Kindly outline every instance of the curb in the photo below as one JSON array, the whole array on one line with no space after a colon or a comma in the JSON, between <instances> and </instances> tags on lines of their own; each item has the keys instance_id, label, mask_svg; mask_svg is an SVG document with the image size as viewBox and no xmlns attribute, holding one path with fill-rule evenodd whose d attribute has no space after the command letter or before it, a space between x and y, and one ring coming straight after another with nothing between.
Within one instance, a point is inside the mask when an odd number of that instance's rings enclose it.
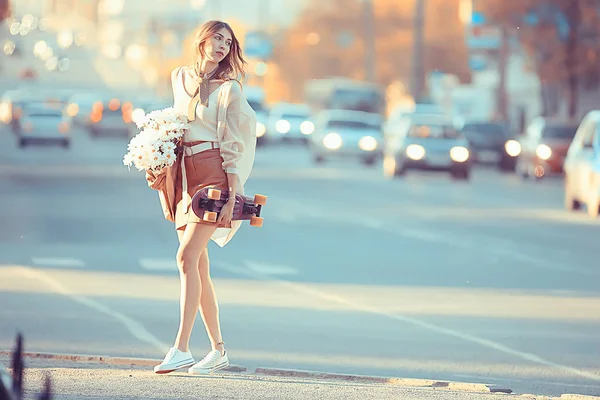
<instances>
[{"instance_id":1,"label":"curb","mask_svg":"<svg viewBox=\"0 0 600 400\"><path fill-rule=\"evenodd\" d=\"M245 367L237 365L230 365L225 371L235 373L247 372L256 375L280 377L307 378L317 380L372 383L410 387L432 388L443 389L451 391L459 391L483 393L504 393L509 394L513 392L511 389L488 384L433 380L390 377L383 377L362 375L329 373L325 372L301 370L260 367L251 372ZM55 353L29 352L24 352L23 357L29 358L61 360L85 363L95 363L111 365L129 365L148 366L152 367L158 364L162 360L142 358L114 357L91 355L59 354ZM576 395L562 395L563 400L600 400L600 398ZM0 351L0 356L12 356L12 351Z\"/></svg>"},{"instance_id":2,"label":"curb","mask_svg":"<svg viewBox=\"0 0 600 400\"><path fill-rule=\"evenodd\" d=\"M163 360L142 358L112 357L103 356L85 355L61 354L33 352L23 352L23 357L29 358L61 360L86 363L95 363L113 365L129 365L148 366L153 367L161 362ZM233 364L222 370L229 372L246 372L247 368ZM12 351L0 351L0 356L12 356Z\"/></svg>"},{"instance_id":3,"label":"curb","mask_svg":"<svg viewBox=\"0 0 600 400\"><path fill-rule=\"evenodd\" d=\"M368 376L347 374L340 374L310 371L268 368L257 368L254 373L258 375L262 375L284 377L292 377L316 379L349 381L354 382L365 382L410 387L441 388L453 391L462 391L486 393L512 393L512 389L487 384L460 382L405 378ZM580 400L578 399L564 399L567 400Z\"/></svg>"}]
</instances>

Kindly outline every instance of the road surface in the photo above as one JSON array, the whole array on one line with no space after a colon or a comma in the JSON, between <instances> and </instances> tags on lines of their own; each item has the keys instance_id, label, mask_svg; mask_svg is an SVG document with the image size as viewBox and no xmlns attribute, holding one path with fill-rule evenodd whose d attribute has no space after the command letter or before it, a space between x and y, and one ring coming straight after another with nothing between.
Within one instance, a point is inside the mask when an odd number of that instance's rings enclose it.
<instances>
[{"instance_id":1,"label":"road surface","mask_svg":"<svg viewBox=\"0 0 600 400\"><path fill-rule=\"evenodd\" d=\"M262 366L403 377L441 379L500 384L520 393L555 395L563 393L600 394L600 267L597 250L600 221L590 221L585 212L570 214L562 209L562 183L559 178L533 183L487 169L476 169L470 182L455 182L443 174L412 173L400 180L385 180L379 167L368 168L348 161L315 166L305 148L293 146L260 148L248 192L268 194L264 228L253 228L245 224L233 241L223 249L211 244L209 251L221 312L222 327L232 363L249 367ZM0 134L0 344L0 349L11 349L17 331L23 331L28 351L162 358L175 337L178 321L178 275L174 261L178 241L171 224L163 219L156 192L149 190L141 173L129 170L120 163L127 141L118 138L93 140L84 132L76 132L71 150L44 147L17 149L13 135L5 131ZM197 359L208 351L208 341L199 318L190 344Z\"/></svg>"}]
</instances>

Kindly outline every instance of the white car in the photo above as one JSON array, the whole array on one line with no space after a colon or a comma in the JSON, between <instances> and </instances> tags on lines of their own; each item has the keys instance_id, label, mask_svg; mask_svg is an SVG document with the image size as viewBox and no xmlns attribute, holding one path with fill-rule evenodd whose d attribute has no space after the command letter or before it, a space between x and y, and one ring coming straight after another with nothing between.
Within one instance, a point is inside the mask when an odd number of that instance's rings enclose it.
<instances>
[{"instance_id":1,"label":"white car","mask_svg":"<svg viewBox=\"0 0 600 400\"><path fill-rule=\"evenodd\" d=\"M24 108L22 116L19 122L18 135L18 143L21 148L33 144L41 143L45 144L49 143L58 144L65 148L70 147L71 134L71 127L61 108L57 107L50 107L34 104Z\"/></svg>"},{"instance_id":2,"label":"white car","mask_svg":"<svg viewBox=\"0 0 600 400\"><path fill-rule=\"evenodd\" d=\"M411 114L393 124L387 126L387 134L385 139L383 168L384 176L391 178L403 176L410 170L424 170L449 172L454 179L469 180L471 168L470 151L468 140L455 126L452 119L444 115L436 114Z\"/></svg>"},{"instance_id":3,"label":"white car","mask_svg":"<svg viewBox=\"0 0 600 400\"><path fill-rule=\"evenodd\" d=\"M308 106L304 104L300 104L280 103L271 108L267 124L267 132L269 140L280 141L298 141L307 143L315 128L311 116L311 112Z\"/></svg>"},{"instance_id":4,"label":"white car","mask_svg":"<svg viewBox=\"0 0 600 400\"><path fill-rule=\"evenodd\" d=\"M565 207L569 210L578 210L584 203L591 218L596 218L600 212L600 111L592 111L585 116L578 128L569 148L564 162L565 184Z\"/></svg>"},{"instance_id":5,"label":"white car","mask_svg":"<svg viewBox=\"0 0 600 400\"><path fill-rule=\"evenodd\" d=\"M352 158L361 160L368 165L372 165L381 157L383 144L382 125L382 119L378 114L349 110L327 110L318 114L315 120L315 131L311 138L310 145L315 162L320 163L329 158Z\"/></svg>"}]
</instances>

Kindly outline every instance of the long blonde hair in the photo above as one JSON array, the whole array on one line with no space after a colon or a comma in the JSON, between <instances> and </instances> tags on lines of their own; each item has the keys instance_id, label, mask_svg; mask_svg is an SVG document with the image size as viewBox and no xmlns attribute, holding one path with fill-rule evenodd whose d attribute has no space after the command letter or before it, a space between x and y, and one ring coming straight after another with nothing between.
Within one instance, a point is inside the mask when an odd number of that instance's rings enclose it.
<instances>
[{"instance_id":1,"label":"long blonde hair","mask_svg":"<svg viewBox=\"0 0 600 400\"><path fill-rule=\"evenodd\" d=\"M230 25L222 21L213 20L205 23L201 26L196 35L194 43L195 53L192 67L197 76L201 76L200 65L201 59L206 56L204 52L204 46L206 41L213 35L225 28L230 32L232 39L230 50L226 57L220 62L212 79L233 80L242 80L245 76L244 65L246 62L243 57L241 47Z\"/></svg>"}]
</instances>

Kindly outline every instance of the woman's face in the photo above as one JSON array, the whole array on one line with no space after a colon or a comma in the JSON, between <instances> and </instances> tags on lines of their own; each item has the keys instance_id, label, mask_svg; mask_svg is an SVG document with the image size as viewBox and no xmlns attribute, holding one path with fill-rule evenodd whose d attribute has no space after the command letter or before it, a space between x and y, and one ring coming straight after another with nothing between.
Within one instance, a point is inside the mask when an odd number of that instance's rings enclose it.
<instances>
[{"instance_id":1,"label":"woman's face","mask_svg":"<svg viewBox=\"0 0 600 400\"><path fill-rule=\"evenodd\" d=\"M211 35L206 41L204 45L204 51L208 59L211 61L218 63L224 59L228 55L230 51L232 42L232 38L230 32L226 28L222 28L221 30Z\"/></svg>"}]
</instances>

